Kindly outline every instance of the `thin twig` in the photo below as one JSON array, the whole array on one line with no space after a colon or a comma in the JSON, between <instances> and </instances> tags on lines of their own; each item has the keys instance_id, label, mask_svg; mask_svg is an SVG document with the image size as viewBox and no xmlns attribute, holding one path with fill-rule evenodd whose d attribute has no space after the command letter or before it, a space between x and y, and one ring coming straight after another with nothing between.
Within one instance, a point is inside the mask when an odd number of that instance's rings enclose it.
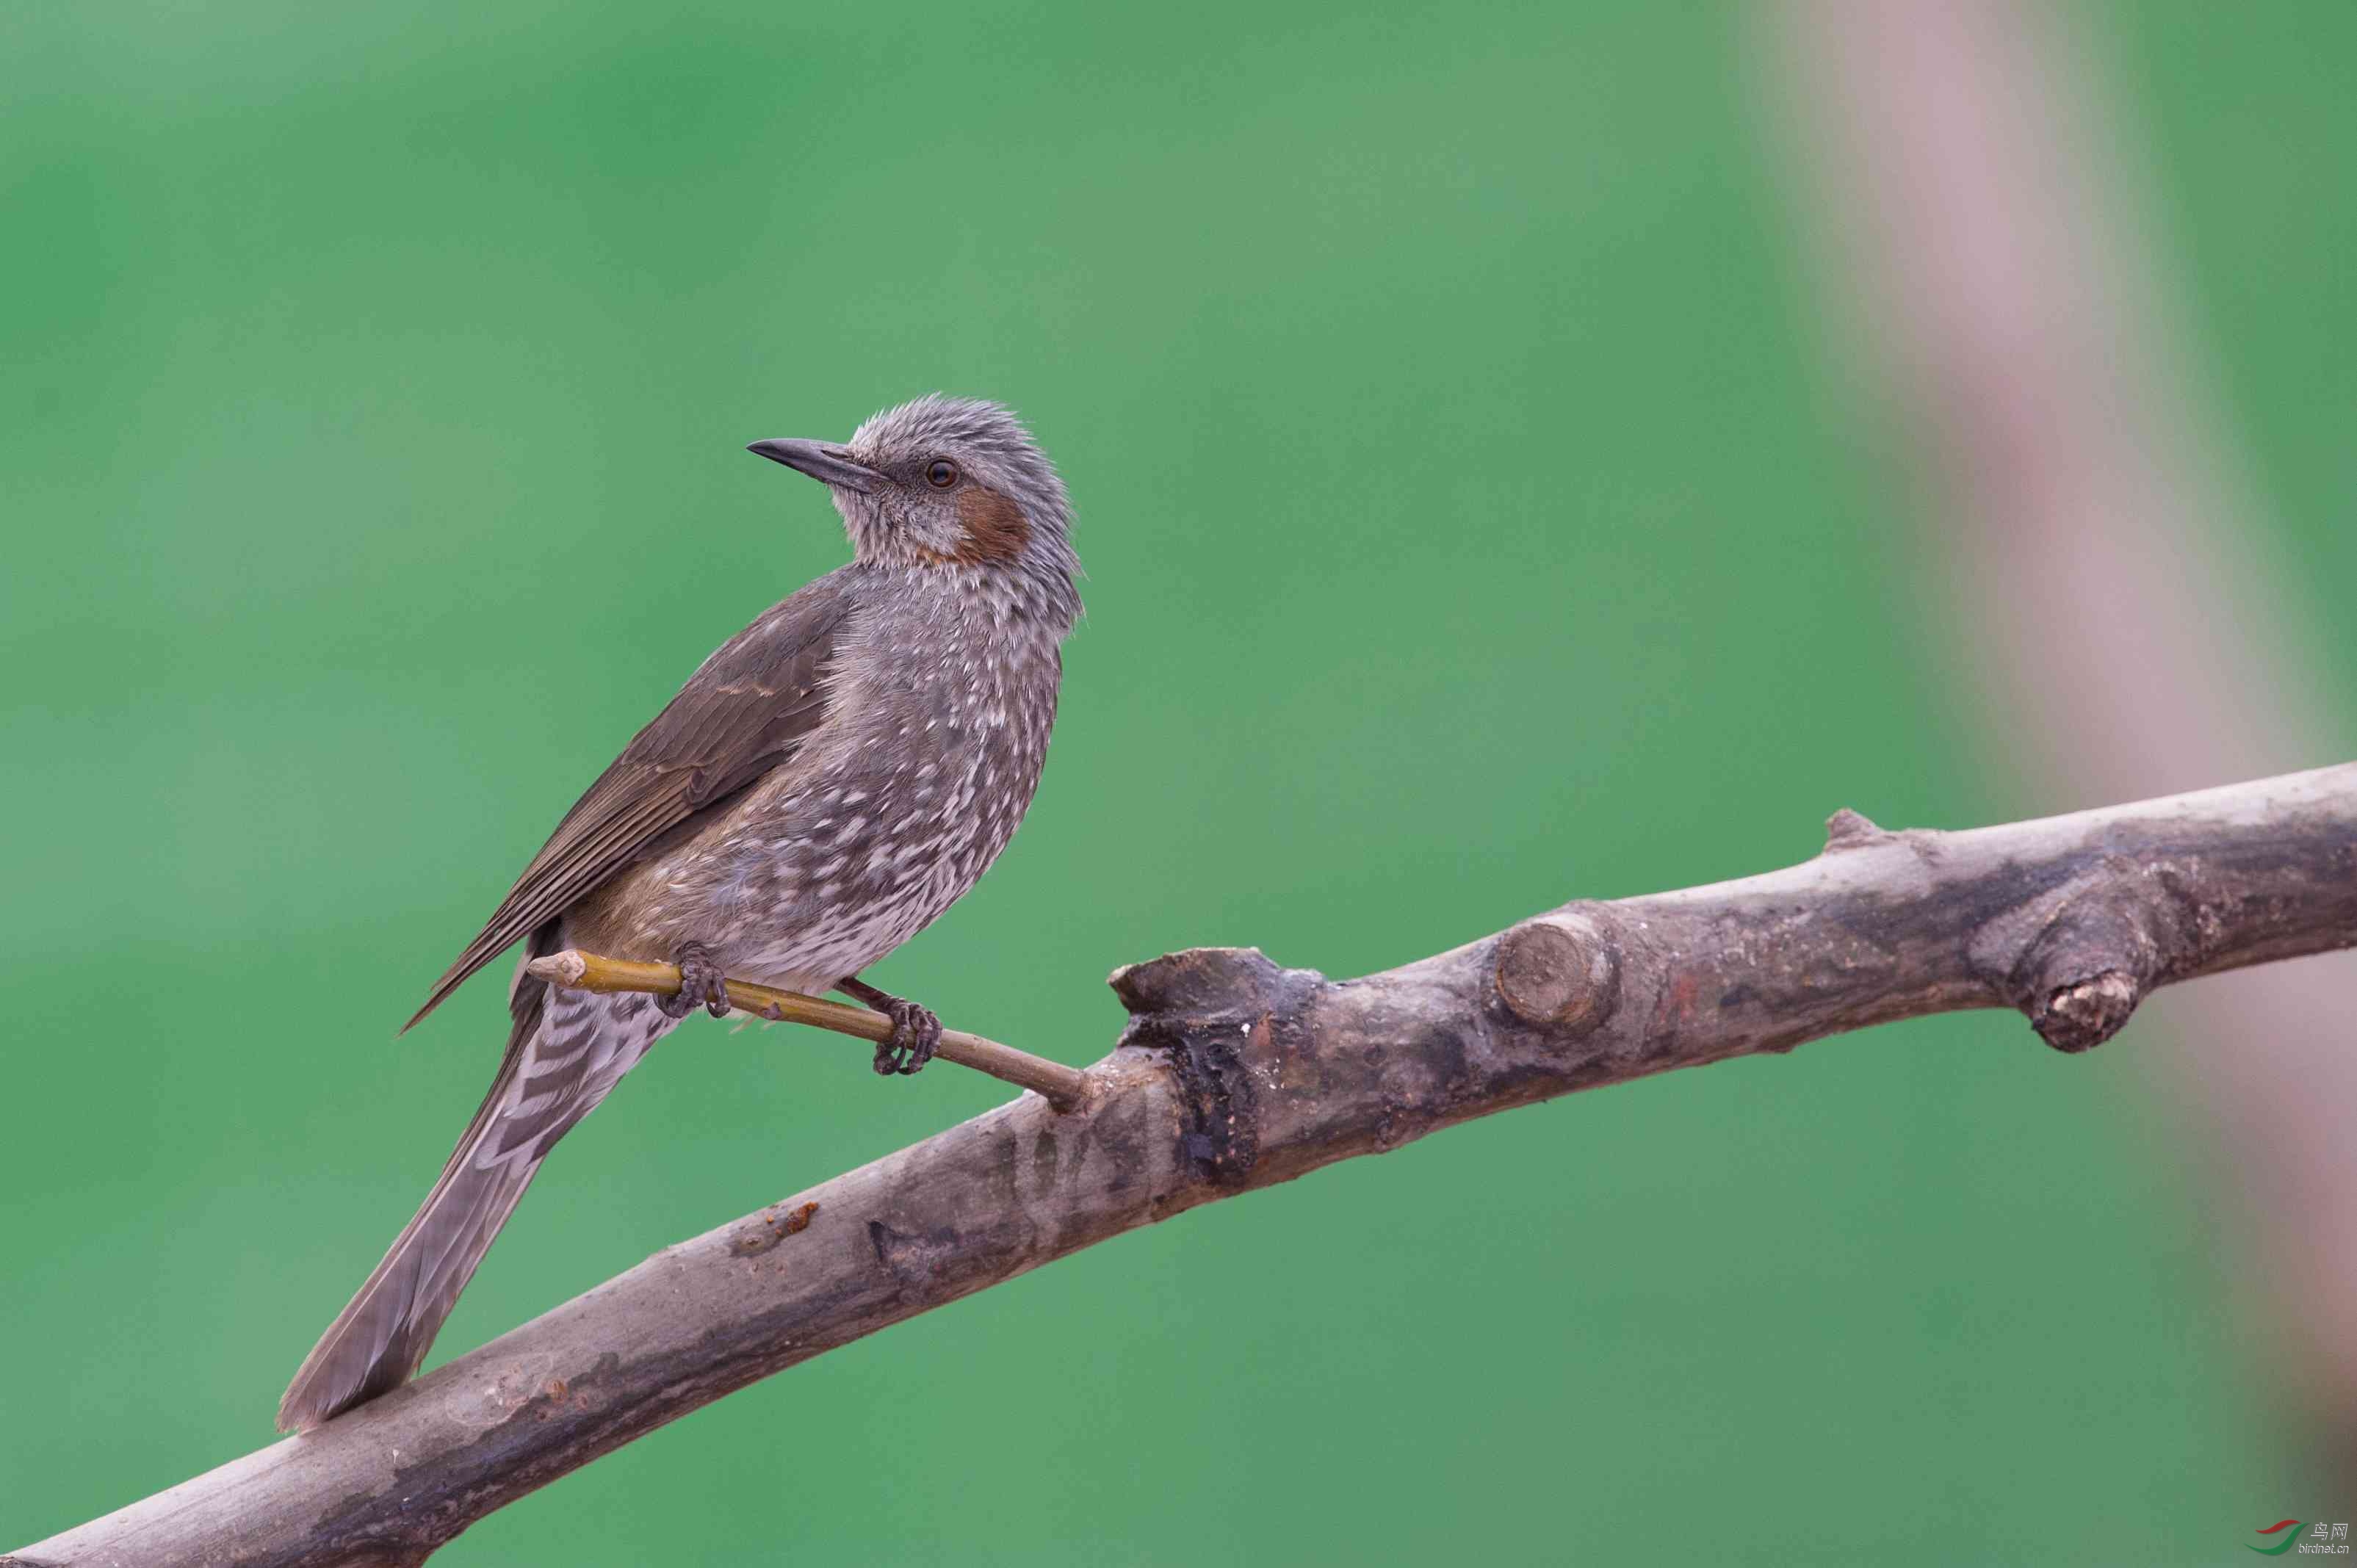
<instances>
[{"instance_id":1,"label":"thin twig","mask_svg":"<svg viewBox=\"0 0 2357 1568\"><path fill-rule=\"evenodd\" d=\"M943 1029L934 1054L940 1058L1042 1094L1060 1113L1077 1107L1086 1091L1087 1079L1082 1071L966 1032ZM728 1001L736 1009L768 1020L799 1023L880 1044L890 1034L890 1021L873 1011L731 978L726 982ZM616 959L576 950L567 950L533 961L527 967L533 976L561 987L606 993L630 992L674 996L682 986L682 973L675 965Z\"/></svg>"}]
</instances>

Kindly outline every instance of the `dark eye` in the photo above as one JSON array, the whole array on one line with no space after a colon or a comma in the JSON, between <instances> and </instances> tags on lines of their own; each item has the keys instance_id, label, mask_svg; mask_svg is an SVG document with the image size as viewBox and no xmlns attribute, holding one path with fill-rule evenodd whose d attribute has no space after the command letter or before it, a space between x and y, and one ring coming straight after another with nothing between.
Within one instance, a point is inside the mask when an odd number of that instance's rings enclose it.
<instances>
[{"instance_id":1,"label":"dark eye","mask_svg":"<svg viewBox=\"0 0 2357 1568\"><path fill-rule=\"evenodd\" d=\"M945 459L936 459L929 467L926 476L930 484L938 489L947 489L955 483L958 477L958 470L954 464Z\"/></svg>"}]
</instances>

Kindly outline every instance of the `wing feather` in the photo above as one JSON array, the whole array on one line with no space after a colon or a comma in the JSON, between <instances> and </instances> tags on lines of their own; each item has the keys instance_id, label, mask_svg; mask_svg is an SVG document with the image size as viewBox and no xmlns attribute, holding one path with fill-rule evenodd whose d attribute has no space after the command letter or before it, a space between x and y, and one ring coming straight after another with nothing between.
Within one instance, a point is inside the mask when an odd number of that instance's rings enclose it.
<instances>
[{"instance_id":1,"label":"wing feather","mask_svg":"<svg viewBox=\"0 0 2357 1568\"><path fill-rule=\"evenodd\" d=\"M500 952L542 928L676 833L689 830L792 757L826 715L829 671L853 599L848 568L818 579L779 604L719 649L576 802L479 932L437 981L426 1001L404 1028L413 1026Z\"/></svg>"}]
</instances>

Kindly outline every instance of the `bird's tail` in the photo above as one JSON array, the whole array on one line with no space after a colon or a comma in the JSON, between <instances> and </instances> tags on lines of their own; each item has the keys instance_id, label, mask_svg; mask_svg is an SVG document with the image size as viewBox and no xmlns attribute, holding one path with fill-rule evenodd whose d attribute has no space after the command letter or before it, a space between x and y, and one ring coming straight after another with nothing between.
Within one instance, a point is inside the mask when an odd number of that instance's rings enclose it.
<instances>
[{"instance_id":1,"label":"bird's tail","mask_svg":"<svg viewBox=\"0 0 2357 1568\"><path fill-rule=\"evenodd\" d=\"M553 1145L601 1101L672 1023L643 994L604 996L577 992L549 993L527 982L516 993L514 1034L492 1088L422 1206L360 1289L306 1359L282 1400L276 1421L281 1431L307 1430L398 1386L414 1375L472 1274Z\"/></svg>"}]
</instances>

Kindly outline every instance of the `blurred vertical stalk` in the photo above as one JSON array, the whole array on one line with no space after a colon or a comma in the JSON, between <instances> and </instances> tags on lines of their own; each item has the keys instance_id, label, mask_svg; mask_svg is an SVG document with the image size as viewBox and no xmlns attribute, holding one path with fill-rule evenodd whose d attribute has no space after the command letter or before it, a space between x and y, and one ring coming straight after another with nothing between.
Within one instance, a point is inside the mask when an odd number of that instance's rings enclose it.
<instances>
[{"instance_id":1,"label":"blurred vertical stalk","mask_svg":"<svg viewBox=\"0 0 2357 1568\"><path fill-rule=\"evenodd\" d=\"M2129 179L2137 169L2058 9L1992 0L1798 1L1757 15L1757 39L1797 171L1804 234L1821 242L1826 319L1892 423L1886 435L1923 492L1916 514L1949 634L1986 737L2046 806L2149 795L2343 759L2355 752L2346 718L2320 695L2313 607L2276 565L2262 510L2236 463L2225 423L2201 398ZM2247 1304L2271 1341L2255 1358L2316 1433L2311 1457L2330 1477L2357 1471L2357 959L2342 955L2218 979L2172 994L2163 1013L2176 1047L2156 1054L2190 1126L2206 1125L2244 1211L2219 1228L2252 1251L2233 1261L2266 1296Z\"/></svg>"}]
</instances>

